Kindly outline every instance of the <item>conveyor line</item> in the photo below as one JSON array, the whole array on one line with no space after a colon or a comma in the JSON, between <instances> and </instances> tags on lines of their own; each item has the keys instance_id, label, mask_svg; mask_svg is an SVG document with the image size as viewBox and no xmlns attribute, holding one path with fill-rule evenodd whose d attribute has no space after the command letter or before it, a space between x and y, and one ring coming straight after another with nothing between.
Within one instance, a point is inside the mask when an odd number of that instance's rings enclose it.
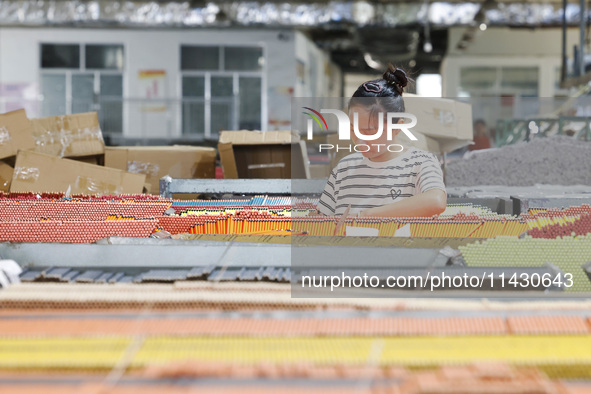
<instances>
[{"instance_id":1,"label":"conveyor line","mask_svg":"<svg viewBox=\"0 0 591 394\"><path fill-rule=\"evenodd\" d=\"M204 280L215 282L237 281L244 282L263 281L285 283L298 283L292 290L292 295L297 296L309 295L302 285L302 277L319 278L336 274L335 268L324 268L320 267L291 269L287 267L227 267L207 266L207 267L156 269L138 272L139 267L120 267L123 271L105 271L98 269L82 271L65 268L37 268L26 270L21 276L22 282L49 282L101 284L126 283L144 284L149 283L177 283L185 281ZM379 268L348 268L341 271L343 275L351 277L376 277L380 279L376 290L389 290L388 281L393 277L407 278L404 285L398 285L396 290L415 291L429 291L434 277L450 277L449 281L436 285L436 293L447 290L460 291L509 291L513 292L550 291L561 291L565 289L551 283L547 284L540 282L535 285L515 288L508 285L507 280L514 275L526 274L530 276L536 273L540 277L547 275L555 276L557 272L554 267L548 265L537 267L472 267L446 266ZM466 276L486 278L481 286L475 289L467 286L460 288L452 285L456 279L460 280ZM340 292L328 294L328 287L324 296L341 296ZM309 283L320 283L315 279Z\"/></svg>"},{"instance_id":2,"label":"conveyor line","mask_svg":"<svg viewBox=\"0 0 591 394\"><path fill-rule=\"evenodd\" d=\"M371 337L377 336L394 337L485 335L591 335L591 328L587 323L588 312L579 316L570 315L538 316L524 312L508 317L494 316L411 317L400 316L375 318L367 317L305 317L283 316L279 318L271 315L231 316L174 316L144 313L133 316L122 314L101 315L90 314L86 316L77 315L65 316L42 315L1 317L0 338L79 337L94 336L113 337L131 335L141 335L154 337L167 336L248 337L307 337L330 336Z\"/></svg>"},{"instance_id":3,"label":"conveyor line","mask_svg":"<svg viewBox=\"0 0 591 394\"><path fill-rule=\"evenodd\" d=\"M588 351L591 346L591 335L535 335L431 337L345 337L339 336L303 338L299 337L268 337L260 338L218 337L175 337L163 336L146 338L131 362L131 368L140 368L156 363L182 362L190 359L202 362L227 362L249 365L260 363L310 363L318 365L366 365L376 343L380 343L380 351L375 364L382 366L396 365L413 368L422 368L440 365L466 365L476 362L502 362L517 366L534 366L547 373L550 377L591 378L591 356ZM0 339L0 370L13 370L104 370L113 368L131 342L131 338L89 338Z\"/></svg>"},{"instance_id":4,"label":"conveyor line","mask_svg":"<svg viewBox=\"0 0 591 394\"><path fill-rule=\"evenodd\" d=\"M172 198L173 194L178 193L183 193L200 194L205 193L218 194L259 195L263 194L276 195L292 195L299 194L320 195L326 184L326 179L176 179L166 176L160 179L160 195L166 198Z\"/></svg>"},{"instance_id":5,"label":"conveyor line","mask_svg":"<svg viewBox=\"0 0 591 394\"><path fill-rule=\"evenodd\" d=\"M331 245L310 243L282 244L209 241L186 241L167 239L149 239L123 238L110 243L92 244L21 243L0 243L0 256L5 259L12 259L24 267L48 267L77 269L82 268L91 269L95 267L139 267L151 269L160 269L164 267L184 267L188 269L198 266L239 267L253 267L268 266L285 268L292 265L321 266L328 261L339 262L340 267L359 267L359 261L365 261L370 252L373 260L372 266L383 268L401 266L425 267L435 265L445 265L448 258L439 254L439 248L380 247L380 243L376 241L375 246L347 246L345 242L339 243L337 249Z\"/></svg>"},{"instance_id":6,"label":"conveyor line","mask_svg":"<svg viewBox=\"0 0 591 394\"><path fill-rule=\"evenodd\" d=\"M347 246L397 247L414 248L441 249L448 246L456 250L458 247L485 240L486 238L419 237L353 237L331 236L317 236L251 235L199 234L179 234L179 240L238 242L254 243L277 244L283 244L307 246L325 245L338 247ZM142 239L116 237L112 237L96 242L100 244L106 243L117 244L136 243L138 244L142 243ZM150 239L145 242L149 243Z\"/></svg>"}]
</instances>

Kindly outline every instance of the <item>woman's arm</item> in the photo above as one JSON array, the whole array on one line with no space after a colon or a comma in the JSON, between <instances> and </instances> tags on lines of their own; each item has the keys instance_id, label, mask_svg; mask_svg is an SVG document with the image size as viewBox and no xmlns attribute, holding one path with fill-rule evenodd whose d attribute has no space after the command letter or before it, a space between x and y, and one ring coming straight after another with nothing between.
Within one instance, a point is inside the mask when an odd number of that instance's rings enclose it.
<instances>
[{"instance_id":1,"label":"woman's arm","mask_svg":"<svg viewBox=\"0 0 591 394\"><path fill-rule=\"evenodd\" d=\"M446 209L447 199L446 191L439 189L432 189L427 191L402 200L398 202L394 202L383 206L366 209L359 214L359 216L388 217L430 217L441 213Z\"/></svg>"}]
</instances>

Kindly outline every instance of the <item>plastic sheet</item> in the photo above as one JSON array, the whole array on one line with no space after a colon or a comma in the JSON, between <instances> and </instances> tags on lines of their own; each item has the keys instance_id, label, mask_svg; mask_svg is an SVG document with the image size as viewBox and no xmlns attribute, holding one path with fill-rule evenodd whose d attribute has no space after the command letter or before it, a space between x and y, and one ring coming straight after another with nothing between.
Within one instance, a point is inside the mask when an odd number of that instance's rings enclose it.
<instances>
[{"instance_id":1,"label":"plastic sheet","mask_svg":"<svg viewBox=\"0 0 591 394\"><path fill-rule=\"evenodd\" d=\"M104 153L104 141L96 113L84 113L80 114L66 115L32 119L31 124L36 146L35 150L39 152L62 157L85 156Z\"/></svg>"},{"instance_id":2,"label":"plastic sheet","mask_svg":"<svg viewBox=\"0 0 591 394\"><path fill-rule=\"evenodd\" d=\"M153 177L157 177L160 170L160 166L155 163L145 162L133 160L134 161L128 161L127 170L129 172L143 174L148 175Z\"/></svg>"},{"instance_id":3,"label":"plastic sheet","mask_svg":"<svg viewBox=\"0 0 591 394\"><path fill-rule=\"evenodd\" d=\"M30 167L16 167L14 171L14 179L32 182L37 181L40 175L40 171L38 168Z\"/></svg>"},{"instance_id":4,"label":"plastic sheet","mask_svg":"<svg viewBox=\"0 0 591 394\"><path fill-rule=\"evenodd\" d=\"M82 191L85 193L92 195L98 195L121 194L122 192L121 187L114 184L109 183L84 176L77 176L75 185L78 191Z\"/></svg>"},{"instance_id":5,"label":"plastic sheet","mask_svg":"<svg viewBox=\"0 0 591 394\"><path fill-rule=\"evenodd\" d=\"M0 129L0 145L3 145L7 143L11 140L10 134L6 128L7 127L1 126Z\"/></svg>"},{"instance_id":6,"label":"plastic sheet","mask_svg":"<svg viewBox=\"0 0 591 394\"><path fill-rule=\"evenodd\" d=\"M58 157L67 157L72 149L72 145L77 142L88 141L103 141L102 133L99 127L94 128L88 128L73 130L67 130L63 129L57 130L48 130L42 134L35 135L35 144L40 149L39 151L46 153L44 148L50 149L52 148L45 148L51 145L57 145L61 146L59 152L55 152Z\"/></svg>"}]
</instances>

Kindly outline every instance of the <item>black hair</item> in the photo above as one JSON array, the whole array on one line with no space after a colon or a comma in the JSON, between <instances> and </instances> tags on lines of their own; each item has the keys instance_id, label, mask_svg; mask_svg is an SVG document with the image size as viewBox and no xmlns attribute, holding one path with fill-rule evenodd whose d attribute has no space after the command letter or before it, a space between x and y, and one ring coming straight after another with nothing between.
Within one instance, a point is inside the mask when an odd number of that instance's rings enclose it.
<instances>
[{"instance_id":1,"label":"black hair","mask_svg":"<svg viewBox=\"0 0 591 394\"><path fill-rule=\"evenodd\" d=\"M353 95L349 103L349 107L359 104L365 106L371 105L380 107L389 112L405 112L404 102L402 98L404 89L411 80L403 69L395 67L390 63L388 68L384 73L382 78L366 82L359 86ZM375 98L375 102L371 103L371 98Z\"/></svg>"},{"instance_id":2,"label":"black hair","mask_svg":"<svg viewBox=\"0 0 591 394\"><path fill-rule=\"evenodd\" d=\"M484 120L482 119L478 119L474 121L474 127L475 127L480 124L484 126L486 126L486 124Z\"/></svg>"}]
</instances>

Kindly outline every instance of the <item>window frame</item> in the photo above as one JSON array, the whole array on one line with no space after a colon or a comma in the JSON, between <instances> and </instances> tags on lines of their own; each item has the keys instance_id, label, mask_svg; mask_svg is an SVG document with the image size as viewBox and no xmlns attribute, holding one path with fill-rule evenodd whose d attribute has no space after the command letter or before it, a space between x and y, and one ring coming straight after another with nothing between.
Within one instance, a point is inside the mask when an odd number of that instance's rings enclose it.
<instances>
[{"instance_id":1,"label":"window frame","mask_svg":"<svg viewBox=\"0 0 591 394\"><path fill-rule=\"evenodd\" d=\"M211 77L224 76L233 78L233 104L234 110L232 114L232 129L238 130L240 113L239 82L239 77L249 77L260 78L261 82L261 110L260 119L261 131L267 131L267 48L263 43L258 43L254 45L250 43L232 43L231 45L217 44L199 44L180 42L178 48L178 68L179 72L177 82L177 87L180 99L180 103L178 117L179 127L182 138L193 139L211 139L213 134L211 128L211 106L212 102L211 91ZM262 51L263 64L260 70L252 71L229 71L225 70L224 47L241 47L260 48ZM193 47L218 47L219 70L182 70L182 48L186 46ZM185 102L204 102L204 130L203 135L199 134L185 133L183 122L183 108ZM204 77L204 98L185 98L183 90L183 77Z\"/></svg>"},{"instance_id":2,"label":"window frame","mask_svg":"<svg viewBox=\"0 0 591 394\"><path fill-rule=\"evenodd\" d=\"M77 45L79 48L79 57L78 61L79 65L78 71L83 66L84 54L83 55L84 48L82 44L75 42L47 42L41 41L38 46L39 52L38 51L39 57L38 66L40 70L76 70L78 69L72 68L64 68L56 67L44 68L42 64L43 59L42 52L42 45L69 45L73 46Z\"/></svg>"},{"instance_id":3,"label":"window frame","mask_svg":"<svg viewBox=\"0 0 591 394\"><path fill-rule=\"evenodd\" d=\"M465 92L471 94L471 97L482 97L488 95L495 95L499 96L504 95L510 95L516 97L529 97L534 94L539 95L541 87L540 84L540 76L542 71L540 66L535 64L529 65L512 64L508 65L495 65L471 64L469 65L463 65L459 68L458 81L458 93L461 94ZM531 89L526 89L506 87L502 87L503 75L503 69L536 69L536 93ZM464 69L475 69L478 68L487 68L494 69L496 74L493 86L489 88L479 88L467 90L464 90L462 84L462 73Z\"/></svg>"},{"instance_id":4,"label":"window frame","mask_svg":"<svg viewBox=\"0 0 591 394\"><path fill-rule=\"evenodd\" d=\"M90 42L81 43L81 53L83 50L83 58L80 59L85 61L83 63L85 70L103 72L107 71L111 71L119 73L124 73L125 68L126 64L126 49L124 43L106 43L102 42L98 43ZM103 68L105 69L97 68L91 68L87 67L86 60L86 47L90 45L95 46L117 46L122 48L123 52L123 64L121 69Z\"/></svg>"},{"instance_id":5,"label":"window frame","mask_svg":"<svg viewBox=\"0 0 591 394\"><path fill-rule=\"evenodd\" d=\"M70 41L58 42L38 41L39 55L39 69L38 80L41 81L43 75L55 74L58 75L65 75L65 115L72 114L73 101L72 88L72 78L74 75L93 74L93 90L97 100L93 100L91 111L96 111L99 116L99 121L101 118L100 112L100 97L121 99L122 105L122 123L120 132L106 131L102 130L103 134L125 135L128 118L125 101L127 82L126 74L127 58L126 59L127 48L126 44L122 42L118 43L110 42L72 42ZM79 60L80 66L78 69L68 68L43 68L41 62L42 45L77 45L80 47L79 54ZM123 65L122 69L108 69L86 68L86 45L105 46L121 46L123 49ZM106 75L121 76L122 84L122 92L121 96L102 96L100 93L100 79L102 75ZM45 92L40 92L42 96Z\"/></svg>"}]
</instances>

